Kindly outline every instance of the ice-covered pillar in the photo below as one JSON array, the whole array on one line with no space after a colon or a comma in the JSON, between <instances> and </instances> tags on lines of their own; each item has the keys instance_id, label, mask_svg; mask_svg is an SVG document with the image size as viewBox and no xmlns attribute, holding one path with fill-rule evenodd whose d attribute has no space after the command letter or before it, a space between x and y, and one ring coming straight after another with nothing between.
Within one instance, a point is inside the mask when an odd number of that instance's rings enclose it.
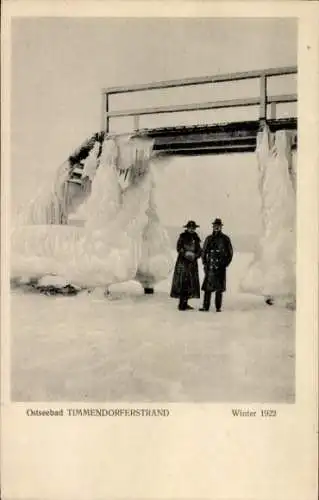
<instances>
[{"instance_id":1,"label":"ice-covered pillar","mask_svg":"<svg viewBox=\"0 0 319 500\"><path fill-rule=\"evenodd\" d=\"M242 284L242 291L258 294L264 296L268 303L278 303L292 306L295 300L295 189L291 149L291 136L289 132L284 130L279 131L273 136L266 125L258 135L256 153L258 162L259 178L259 190L261 198L261 208L262 230L253 261Z\"/></svg>"},{"instance_id":2,"label":"ice-covered pillar","mask_svg":"<svg viewBox=\"0 0 319 500\"><path fill-rule=\"evenodd\" d=\"M171 271L173 266L173 261L171 247L169 237L166 230L161 223L158 213L156 202L156 183L154 173L154 169L151 169L152 178L148 209L146 213L148 220L143 232L142 240L141 257L138 266L136 277L135 279L142 285L146 294L153 293L155 284L167 278Z\"/></svg>"}]
</instances>

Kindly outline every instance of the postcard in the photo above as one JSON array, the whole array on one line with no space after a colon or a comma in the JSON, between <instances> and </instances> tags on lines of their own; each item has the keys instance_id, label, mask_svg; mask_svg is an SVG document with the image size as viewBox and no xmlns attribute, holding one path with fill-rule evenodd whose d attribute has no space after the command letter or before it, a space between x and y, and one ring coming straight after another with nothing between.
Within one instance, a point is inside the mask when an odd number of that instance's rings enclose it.
<instances>
[{"instance_id":1,"label":"postcard","mask_svg":"<svg viewBox=\"0 0 319 500\"><path fill-rule=\"evenodd\" d=\"M214 500L314 500L317 496L318 257L319 17L319 2L110 2L6 1L2 23L2 224L1 297L2 381L1 444L2 499L7 500L197 499Z\"/></svg>"}]
</instances>

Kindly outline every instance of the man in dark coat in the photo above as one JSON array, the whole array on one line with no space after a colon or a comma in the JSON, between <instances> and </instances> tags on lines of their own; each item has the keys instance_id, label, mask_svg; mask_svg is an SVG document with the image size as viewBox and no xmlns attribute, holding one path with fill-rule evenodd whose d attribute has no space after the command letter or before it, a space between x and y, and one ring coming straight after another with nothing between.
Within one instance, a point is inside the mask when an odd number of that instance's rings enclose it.
<instances>
[{"instance_id":1,"label":"man in dark coat","mask_svg":"<svg viewBox=\"0 0 319 500\"><path fill-rule=\"evenodd\" d=\"M201 311L208 311L210 307L212 293L215 292L215 305L217 313L221 311L223 294L226 290L226 269L232 260L233 256L233 248L230 238L222 232L222 227L223 225L221 219L216 218L213 224L213 233L207 237L204 243L202 255L202 259L205 273L205 276L202 288L204 292L204 302Z\"/></svg>"},{"instance_id":2,"label":"man in dark coat","mask_svg":"<svg viewBox=\"0 0 319 500\"><path fill-rule=\"evenodd\" d=\"M184 226L186 229L179 237L177 243L177 249L178 255L174 271L170 296L174 298L179 298L179 302L178 309L182 311L193 309L188 303L189 298L200 298L200 287L198 267L198 259L200 258L201 254L200 238L196 232L196 228L199 227L194 221L190 221Z\"/></svg>"}]
</instances>

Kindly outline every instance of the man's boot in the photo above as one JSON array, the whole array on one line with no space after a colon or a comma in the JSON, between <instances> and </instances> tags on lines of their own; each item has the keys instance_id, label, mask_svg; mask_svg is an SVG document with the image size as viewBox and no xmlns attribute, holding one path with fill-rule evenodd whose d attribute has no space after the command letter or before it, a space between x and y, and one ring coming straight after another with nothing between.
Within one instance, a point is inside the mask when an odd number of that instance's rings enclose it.
<instances>
[{"instance_id":1,"label":"man's boot","mask_svg":"<svg viewBox=\"0 0 319 500\"><path fill-rule=\"evenodd\" d=\"M217 312L221 312L222 302L222 293L221 291L217 291L215 294L215 304L216 310Z\"/></svg>"},{"instance_id":2,"label":"man's boot","mask_svg":"<svg viewBox=\"0 0 319 500\"><path fill-rule=\"evenodd\" d=\"M205 291L204 297L203 306L204 307L200 308L200 311L209 311L211 300L211 292Z\"/></svg>"}]
</instances>

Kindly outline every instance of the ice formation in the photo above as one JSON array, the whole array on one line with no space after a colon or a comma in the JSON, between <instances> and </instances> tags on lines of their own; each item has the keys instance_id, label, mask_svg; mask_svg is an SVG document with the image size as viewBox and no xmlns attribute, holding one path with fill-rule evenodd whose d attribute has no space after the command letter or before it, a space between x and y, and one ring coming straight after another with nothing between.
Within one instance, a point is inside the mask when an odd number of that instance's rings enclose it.
<instances>
[{"instance_id":1,"label":"ice formation","mask_svg":"<svg viewBox=\"0 0 319 500\"><path fill-rule=\"evenodd\" d=\"M169 274L172 264L168 238L164 229L160 224L153 199L155 186L150 164L154 145L150 140L127 137L114 138L106 137L102 140L96 135L76 152L60 170L51 188L44 191L32 201L25 217L20 217L12 232L11 249L11 279L21 277L40 278L46 275L54 275L79 287L107 287L115 283L135 279L141 282L143 286L152 286ZM71 165L76 165L82 160L82 179L86 181L88 188L84 194L74 191L73 196L67 188ZM77 212L85 219L84 227L62 224L61 213L66 217L73 211Z\"/></svg>"},{"instance_id":2,"label":"ice formation","mask_svg":"<svg viewBox=\"0 0 319 500\"><path fill-rule=\"evenodd\" d=\"M41 224L62 224L65 220L65 208L64 204L65 200L66 181L69 175L68 163L66 162L60 166L57 172L54 172L54 178L52 174L48 176L45 183L39 187L37 193L27 206L20 209L16 216L16 225Z\"/></svg>"},{"instance_id":3,"label":"ice formation","mask_svg":"<svg viewBox=\"0 0 319 500\"><path fill-rule=\"evenodd\" d=\"M289 131L281 130L272 135L266 125L257 137L257 146L256 153L258 162L259 188L261 204L262 231L257 249L253 260L241 285L242 291L261 295L273 303L278 303L292 306L295 301L295 209L296 202L295 197L295 181L296 173L291 150L291 136Z\"/></svg>"},{"instance_id":4,"label":"ice formation","mask_svg":"<svg viewBox=\"0 0 319 500\"><path fill-rule=\"evenodd\" d=\"M147 212L148 220L143 232L142 238L141 257L138 264L136 276L135 280L139 281L144 288L152 288L156 282L166 278L169 274L172 268L172 256L168 234L161 224L158 216L155 198L156 184L152 175L149 202Z\"/></svg>"},{"instance_id":5,"label":"ice formation","mask_svg":"<svg viewBox=\"0 0 319 500\"><path fill-rule=\"evenodd\" d=\"M99 134L95 134L91 138L84 143L58 169L47 173L45 182L38 186L38 190L27 206L20 207L15 214L15 225L20 226L27 225L67 224L68 215L77 209L78 205L82 203L90 189L92 180L96 171L101 144L101 140ZM75 185L71 185L67 182L73 169L77 167L79 163L82 163L83 169L83 179L81 187Z\"/></svg>"}]
</instances>

